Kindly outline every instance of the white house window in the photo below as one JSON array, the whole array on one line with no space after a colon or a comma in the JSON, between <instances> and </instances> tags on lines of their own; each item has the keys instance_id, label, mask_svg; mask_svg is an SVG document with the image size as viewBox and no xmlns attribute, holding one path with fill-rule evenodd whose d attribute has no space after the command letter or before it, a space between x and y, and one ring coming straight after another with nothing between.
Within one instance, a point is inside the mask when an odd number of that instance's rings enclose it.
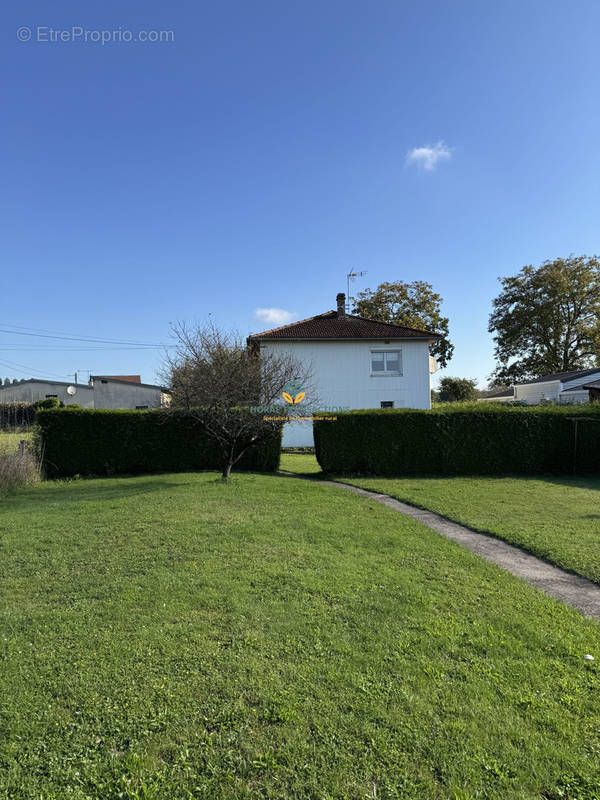
<instances>
[{"instance_id":1,"label":"white house window","mask_svg":"<svg viewBox=\"0 0 600 800\"><path fill-rule=\"evenodd\" d=\"M371 351L371 375L376 376L395 375L397 376L402 374L401 350L390 350L388 351Z\"/></svg>"},{"instance_id":2,"label":"white house window","mask_svg":"<svg viewBox=\"0 0 600 800\"><path fill-rule=\"evenodd\" d=\"M380 406L382 409L389 408L394 408L394 401L381 401Z\"/></svg>"}]
</instances>

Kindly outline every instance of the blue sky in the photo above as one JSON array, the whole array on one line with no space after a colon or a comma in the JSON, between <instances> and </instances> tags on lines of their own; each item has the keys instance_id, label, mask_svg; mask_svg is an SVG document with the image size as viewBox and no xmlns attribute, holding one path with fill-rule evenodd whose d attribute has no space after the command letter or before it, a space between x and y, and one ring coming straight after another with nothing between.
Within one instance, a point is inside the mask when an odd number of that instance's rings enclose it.
<instances>
[{"instance_id":1,"label":"blue sky","mask_svg":"<svg viewBox=\"0 0 600 800\"><path fill-rule=\"evenodd\" d=\"M444 298L456 351L447 373L484 379L493 369L493 346L486 325L499 277L552 257L598 252L600 163L597 45L600 5L594 0L396 2L154 2L26 2L3 9L1 150L2 304L0 331L19 328L21 334L0 332L0 373L9 377L66 376L75 372L140 373L146 381L155 381L162 351L110 349L103 343L48 339L21 333L59 332L84 338L160 344L169 341L169 322L213 320L244 335L273 326L256 317L256 309L283 309L298 319L333 308L349 270L367 270L357 290L388 280L427 280ZM172 30L170 42L117 41L120 34ZM48 42L50 28L73 35L76 41ZM93 31L107 31L117 40L101 46ZM16 29L30 28L31 40L19 42Z\"/></svg>"}]
</instances>

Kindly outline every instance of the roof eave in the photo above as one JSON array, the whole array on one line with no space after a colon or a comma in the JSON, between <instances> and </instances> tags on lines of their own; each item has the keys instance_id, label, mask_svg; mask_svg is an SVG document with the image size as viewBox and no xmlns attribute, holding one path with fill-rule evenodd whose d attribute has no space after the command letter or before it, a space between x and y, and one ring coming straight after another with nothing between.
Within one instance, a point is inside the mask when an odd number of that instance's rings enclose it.
<instances>
[{"instance_id":1,"label":"roof eave","mask_svg":"<svg viewBox=\"0 0 600 800\"><path fill-rule=\"evenodd\" d=\"M382 341L386 342L391 341L424 341L433 343L440 337L435 335L427 336L380 336L344 337L271 337L259 335L249 336L248 340L252 342L277 342L326 341Z\"/></svg>"}]
</instances>

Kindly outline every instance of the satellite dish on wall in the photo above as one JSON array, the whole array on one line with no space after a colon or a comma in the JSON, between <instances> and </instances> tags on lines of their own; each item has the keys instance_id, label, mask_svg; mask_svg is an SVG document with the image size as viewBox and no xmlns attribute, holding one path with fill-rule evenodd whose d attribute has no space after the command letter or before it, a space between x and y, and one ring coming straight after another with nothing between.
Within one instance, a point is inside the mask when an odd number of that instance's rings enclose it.
<instances>
[{"instance_id":1,"label":"satellite dish on wall","mask_svg":"<svg viewBox=\"0 0 600 800\"><path fill-rule=\"evenodd\" d=\"M77 390L75 386L71 385L69 385L66 390L66 391L69 396L73 396L76 394Z\"/></svg>"}]
</instances>

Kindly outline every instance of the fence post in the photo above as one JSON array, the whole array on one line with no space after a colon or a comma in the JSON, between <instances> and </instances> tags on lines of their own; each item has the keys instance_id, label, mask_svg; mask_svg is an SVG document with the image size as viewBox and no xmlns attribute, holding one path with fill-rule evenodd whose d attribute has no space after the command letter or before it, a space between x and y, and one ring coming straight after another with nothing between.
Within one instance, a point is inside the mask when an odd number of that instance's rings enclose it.
<instances>
[{"instance_id":1,"label":"fence post","mask_svg":"<svg viewBox=\"0 0 600 800\"><path fill-rule=\"evenodd\" d=\"M22 457L25 454L26 440L21 439L19 445L19 453Z\"/></svg>"}]
</instances>

